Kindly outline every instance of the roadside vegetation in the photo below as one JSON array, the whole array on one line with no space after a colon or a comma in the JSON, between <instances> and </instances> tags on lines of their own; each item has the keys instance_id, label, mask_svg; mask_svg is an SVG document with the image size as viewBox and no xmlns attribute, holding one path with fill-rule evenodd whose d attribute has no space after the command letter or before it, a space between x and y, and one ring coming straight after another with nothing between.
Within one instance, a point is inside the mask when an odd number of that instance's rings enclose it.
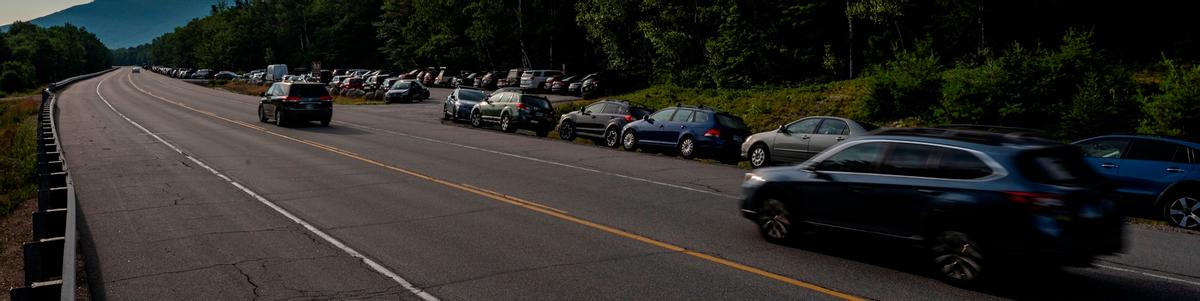
<instances>
[{"instance_id":1,"label":"roadside vegetation","mask_svg":"<svg viewBox=\"0 0 1200 301\"><path fill-rule=\"evenodd\" d=\"M34 180L36 165L36 116L40 101L34 96L28 96L17 99L11 99L0 101L0 216L5 216L23 201L34 198L36 194L36 184Z\"/></svg>"},{"instance_id":2,"label":"roadside vegetation","mask_svg":"<svg viewBox=\"0 0 1200 301\"><path fill-rule=\"evenodd\" d=\"M35 90L48 83L74 76L104 70L111 66L112 61L110 52L94 35L79 27L68 25L45 28L26 22L14 22L7 32L0 32L0 97L22 91Z\"/></svg>"}]
</instances>

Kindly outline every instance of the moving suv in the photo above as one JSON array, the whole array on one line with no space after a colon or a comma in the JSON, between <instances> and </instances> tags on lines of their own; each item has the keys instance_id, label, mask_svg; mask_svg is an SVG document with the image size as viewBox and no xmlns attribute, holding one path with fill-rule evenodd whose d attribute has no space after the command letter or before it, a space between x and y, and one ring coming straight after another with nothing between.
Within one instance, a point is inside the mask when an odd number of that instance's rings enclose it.
<instances>
[{"instance_id":1,"label":"moving suv","mask_svg":"<svg viewBox=\"0 0 1200 301\"><path fill-rule=\"evenodd\" d=\"M502 131L512 133L522 128L535 131L539 137L545 137L554 128L554 110L549 100L542 96L528 95L517 92L497 92L475 104L471 112L471 124L475 127L481 127L486 123L498 123Z\"/></svg>"},{"instance_id":2,"label":"moving suv","mask_svg":"<svg viewBox=\"0 0 1200 301\"><path fill-rule=\"evenodd\" d=\"M273 84L264 94L258 107L259 122L266 122L273 118L278 126L286 126L293 122L305 122L314 120L319 121L322 126L328 126L331 120L332 112L332 98L324 86L318 83L292 83L282 82Z\"/></svg>"},{"instance_id":3,"label":"moving suv","mask_svg":"<svg viewBox=\"0 0 1200 301\"><path fill-rule=\"evenodd\" d=\"M933 266L942 279L954 284L973 284L1000 267L1032 265L1087 266L1098 256L1122 251L1123 220L1109 196L1103 177L1087 166L1077 147L1044 139L983 132L945 129L918 128L881 130L872 135L852 138L797 166L758 169L746 174L740 207L743 216L755 222L762 236L773 243L792 242L806 229L847 230L911 243L931 250Z\"/></svg>"},{"instance_id":4,"label":"moving suv","mask_svg":"<svg viewBox=\"0 0 1200 301\"><path fill-rule=\"evenodd\" d=\"M1140 135L1110 135L1086 139L1073 143L1083 149L1087 162L1101 174L1109 178L1122 197L1123 203L1130 211L1144 211L1148 209L1174 226L1195 230L1200 228L1200 172L1196 171L1200 166L1200 142L1177 138Z\"/></svg>"},{"instance_id":5,"label":"moving suv","mask_svg":"<svg viewBox=\"0 0 1200 301\"><path fill-rule=\"evenodd\" d=\"M559 136L562 140L571 141L580 136L598 139L598 143L611 148L620 147L620 134L625 125L636 120L640 120L645 116L650 115L653 111L643 106L631 103L627 101L607 99L592 104L577 111L570 112L563 115L558 123Z\"/></svg>"},{"instance_id":6,"label":"moving suv","mask_svg":"<svg viewBox=\"0 0 1200 301\"><path fill-rule=\"evenodd\" d=\"M643 119L626 124L622 132L622 146L629 151L634 151L643 146L675 148L681 157L690 159L702 154L713 156L725 163L737 163L740 159L740 147L743 141L750 133L748 128L741 118L709 108L677 105L657 112Z\"/></svg>"}]
</instances>

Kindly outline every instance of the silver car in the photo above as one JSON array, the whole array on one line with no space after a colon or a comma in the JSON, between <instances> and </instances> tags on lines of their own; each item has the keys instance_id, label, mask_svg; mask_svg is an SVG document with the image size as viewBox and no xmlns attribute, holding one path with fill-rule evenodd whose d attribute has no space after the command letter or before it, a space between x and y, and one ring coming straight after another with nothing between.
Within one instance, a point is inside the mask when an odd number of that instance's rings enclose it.
<instances>
[{"instance_id":1,"label":"silver car","mask_svg":"<svg viewBox=\"0 0 1200 301\"><path fill-rule=\"evenodd\" d=\"M760 168L774 163L789 162L802 162L832 146L850 137L859 136L877 128L877 126L844 118L824 116L815 116L801 119L786 125L781 125L778 129L752 135L742 144L741 149L742 156L748 160L753 168Z\"/></svg>"}]
</instances>

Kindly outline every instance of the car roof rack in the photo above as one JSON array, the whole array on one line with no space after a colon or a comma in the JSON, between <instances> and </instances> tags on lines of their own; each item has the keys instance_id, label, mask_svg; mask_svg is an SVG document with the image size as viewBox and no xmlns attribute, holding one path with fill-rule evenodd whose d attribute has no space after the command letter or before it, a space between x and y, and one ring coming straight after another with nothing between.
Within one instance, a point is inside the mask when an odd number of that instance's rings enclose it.
<instances>
[{"instance_id":1,"label":"car roof rack","mask_svg":"<svg viewBox=\"0 0 1200 301\"><path fill-rule=\"evenodd\" d=\"M1200 137L1188 136L1180 136L1157 134L1151 134L1131 132L1117 132L1109 135L1123 135L1130 136L1149 137L1167 139L1171 139L1189 142L1194 143L1200 143Z\"/></svg>"},{"instance_id":2,"label":"car roof rack","mask_svg":"<svg viewBox=\"0 0 1200 301\"><path fill-rule=\"evenodd\" d=\"M996 146L1008 144L1053 143L1053 141L1046 138L1039 133L1020 132L1002 133L984 131L968 129L946 128L931 127L929 128L881 128L869 133L871 135L907 136L945 139Z\"/></svg>"}]
</instances>

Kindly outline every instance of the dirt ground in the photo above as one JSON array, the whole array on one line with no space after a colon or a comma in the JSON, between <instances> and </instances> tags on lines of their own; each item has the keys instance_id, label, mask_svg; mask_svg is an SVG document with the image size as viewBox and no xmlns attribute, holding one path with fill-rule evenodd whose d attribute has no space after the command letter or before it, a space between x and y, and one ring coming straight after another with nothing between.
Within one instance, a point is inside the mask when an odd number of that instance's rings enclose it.
<instances>
[{"instance_id":1,"label":"dirt ground","mask_svg":"<svg viewBox=\"0 0 1200 301\"><path fill-rule=\"evenodd\" d=\"M9 289L23 286L24 277L22 244L29 241L32 237L31 219L32 213L36 211L37 203L33 198L23 202L9 215L0 218L0 300L10 300Z\"/></svg>"}]
</instances>

